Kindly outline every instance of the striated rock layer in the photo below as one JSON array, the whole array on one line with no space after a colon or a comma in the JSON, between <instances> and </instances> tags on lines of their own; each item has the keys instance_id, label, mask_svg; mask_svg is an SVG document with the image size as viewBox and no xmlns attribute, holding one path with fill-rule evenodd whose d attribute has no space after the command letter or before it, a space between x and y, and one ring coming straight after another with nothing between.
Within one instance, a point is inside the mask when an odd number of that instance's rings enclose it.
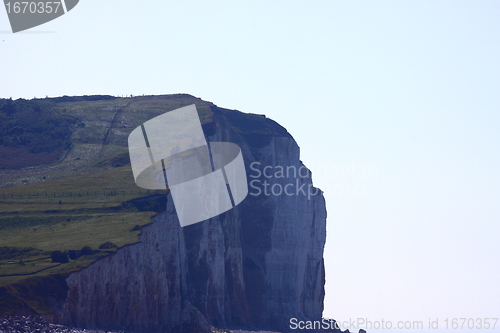
<instances>
[{"instance_id":1,"label":"striated rock layer","mask_svg":"<svg viewBox=\"0 0 500 333\"><path fill-rule=\"evenodd\" d=\"M130 245L78 272L72 273L67 279L69 293L62 309L53 317L56 321L71 326L125 329L140 332L207 332L210 325L217 327L232 326L249 326L287 331L291 317L307 320L318 320L322 316L325 281L323 255L326 233L326 209L322 193L313 187L310 175L299 159L299 147L287 131L275 122L262 116L232 111L210 106L214 121L203 126L208 142L235 142L242 150L249 182L253 181L248 197L237 207L214 218L184 228L180 228L171 197L167 197L167 211L154 217L153 223L143 228L140 243Z\"/></svg>"}]
</instances>

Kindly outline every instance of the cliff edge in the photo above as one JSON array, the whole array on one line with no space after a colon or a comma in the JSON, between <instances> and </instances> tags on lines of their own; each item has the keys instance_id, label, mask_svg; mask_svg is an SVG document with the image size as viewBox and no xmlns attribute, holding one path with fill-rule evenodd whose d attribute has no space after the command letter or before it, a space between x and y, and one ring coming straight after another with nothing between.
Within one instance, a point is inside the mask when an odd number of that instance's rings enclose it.
<instances>
[{"instance_id":1,"label":"cliff edge","mask_svg":"<svg viewBox=\"0 0 500 333\"><path fill-rule=\"evenodd\" d=\"M68 290L67 296L51 315L53 321L70 326L148 332L209 332L211 327L249 327L290 332L290 317L302 320L321 320L323 308L325 275L323 253L326 237L326 215L325 202L321 191L313 187L311 173L300 160L298 145L286 129L265 116L224 109L185 94L178 104L179 96L148 97L122 104L123 111L114 116L102 142L111 147L126 147L126 137L137 124L124 112L130 109L129 114L141 120L141 104L153 100L160 113L191 104L197 104L207 142L232 142L241 147L249 186L249 193L245 200L234 208L218 216L190 226L180 227L171 196L167 194L166 210L154 216L151 224L142 227L140 241L122 248L69 275L66 279ZM71 137L82 140L83 150L90 140L82 125ZM162 100L171 103L162 111ZM65 107L70 108L72 102L68 101Z\"/></svg>"}]
</instances>

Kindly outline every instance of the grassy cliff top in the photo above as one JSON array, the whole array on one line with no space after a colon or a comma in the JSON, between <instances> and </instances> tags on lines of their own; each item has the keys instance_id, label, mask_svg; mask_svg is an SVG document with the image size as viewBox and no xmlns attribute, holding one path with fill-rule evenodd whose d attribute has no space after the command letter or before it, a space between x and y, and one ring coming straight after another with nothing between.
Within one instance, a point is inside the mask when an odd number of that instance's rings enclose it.
<instances>
[{"instance_id":1,"label":"grassy cliff top","mask_svg":"<svg viewBox=\"0 0 500 333\"><path fill-rule=\"evenodd\" d=\"M64 97L29 100L14 100L0 99L0 232L0 286L20 281L30 277L66 273L80 269L123 246L137 242L141 226L151 222L151 217L164 209L157 195L166 191L148 191L137 187L134 181L128 155L127 140L130 132L144 122L168 111L187 105L196 104L203 125L213 121L212 104L189 95L175 95L117 98L110 96L98 96ZM67 263L54 262L50 257L53 251L78 252L85 246L92 247L93 253L79 256ZM98 250L99 246L109 242L117 247Z\"/></svg>"},{"instance_id":2,"label":"grassy cliff top","mask_svg":"<svg viewBox=\"0 0 500 333\"><path fill-rule=\"evenodd\" d=\"M81 96L23 100L0 99L0 240L0 315L10 314L14 308L28 304L29 310L38 313L50 312L40 286L51 285L64 289L64 278L68 273L82 269L104 256L111 254L121 247L138 242L142 226L151 223L151 217L165 209L165 191L149 191L139 188L134 181L128 153L128 137L131 131L146 121L172 110L195 103L204 131L215 130L215 109L224 119L225 123L251 147L259 148L268 144L273 136L290 136L284 128L263 116L218 108L214 104L186 94L171 95L126 97L100 96ZM38 298L40 302L33 305L26 300ZM26 289L34 295L25 296Z\"/></svg>"}]
</instances>

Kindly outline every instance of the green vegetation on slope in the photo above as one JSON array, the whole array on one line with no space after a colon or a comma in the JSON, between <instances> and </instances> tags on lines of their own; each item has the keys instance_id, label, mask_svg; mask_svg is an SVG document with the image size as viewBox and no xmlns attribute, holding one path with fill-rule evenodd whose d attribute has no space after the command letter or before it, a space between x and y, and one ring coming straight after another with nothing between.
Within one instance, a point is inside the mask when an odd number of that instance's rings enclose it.
<instances>
[{"instance_id":1,"label":"green vegetation on slope","mask_svg":"<svg viewBox=\"0 0 500 333\"><path fill-rule=\"evenodd\" d=\"M0 134L2 141L0 148L0 314L8 314L15 308L26 308L37 313L51 312L47 307L43 286L56 290L58 295L64 290L65 282L61 277L87 266L104 256L112 254L121 247L138 242L142 226L151 222L151 217L166 208L166 191L150 191L141 189L135 184L128 155L127 140L129 133L142 123L166 112L184 106L196 103L203 128L213 125L213 115L210 104L188 95L150 96L132 98L116 98L109 96L66 97L26 101L1 100L0 127L4 129ZM61 128L53 141L55 130L51 124L56 124ZM2 157L2 151L9 153ZM13 161L6 161L13 156Z\"/></svg>"},{"instance_id":2,"label":"green vegetation on slope","mask_svg":"<svg viewBox=\"0 0 500 333\"><path fill-rule=\"evenodd\" d=\"M28 246L37 250L25 251L15 251L0 253L0 285L19 281L28 274L43 275L72 271L84 267L100 257L116 250L116 248L104 249L92 255L59 265L53 265L48 258L52 251L63 251L78 250L85 246L97 249L104 243L111 242L119 247L137 242L140 228L136 227L150 223L152 217L156 212L164 210L165 202L161 202L165 197L165 191L149 191L136 188L129 163L127 165L115 168L97 166L80 176L65 178L11 188L0 189L0 236L2 246L20 249ZM22 259L22 264L17 263Z\"/></svg>"},{"instance_id":3,"label":"green vegetation on slope","mask_svg":"<svg viewBox=\"0 0 500 333\"><path fill-rule=\"evenodd\" d=\"M0 168L11 169L15 169L28 166L52 162L58 158L64 150L70 148L70 144L69 137L76 119L67 116L63 116L55 112L52 107L54 103L29 101L21 99L15 101L8 99L0 99Z\"/></svg>"}]
</instances>

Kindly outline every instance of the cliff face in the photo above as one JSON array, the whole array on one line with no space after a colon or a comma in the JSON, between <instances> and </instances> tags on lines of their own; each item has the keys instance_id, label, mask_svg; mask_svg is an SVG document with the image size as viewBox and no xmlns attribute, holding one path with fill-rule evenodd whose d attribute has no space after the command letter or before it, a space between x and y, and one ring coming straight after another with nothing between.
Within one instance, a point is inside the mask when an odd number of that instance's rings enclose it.
<instances>
[{"instance_id":1,"label":"cliff face","mask_svg":"<svg viewBox=\"0 0 500 333\"><path fill-rule=\"evenodd\" d=\"M203 126L208 142L232 142L238 144L242 151L250 186L247 198L235 208L214 218L184 228L180 227L171 197L167 196L167 210L154 218L153 223L143 228L139 243L127 246L66 278L69 289L68 296L61 311L56 314L55 320L65 324L77 326L126 329L141 332L204 332L211 326L237 325L286 330L292 317L304 320L318 320L322 316L324 292L324 275L323 252L326 235L326 212L324 199L320 191L312 187L311 175L299 159L299 146L283 127L265 117L226 110L211 106L214 120Z\"/></svg>"}]
</instances>

